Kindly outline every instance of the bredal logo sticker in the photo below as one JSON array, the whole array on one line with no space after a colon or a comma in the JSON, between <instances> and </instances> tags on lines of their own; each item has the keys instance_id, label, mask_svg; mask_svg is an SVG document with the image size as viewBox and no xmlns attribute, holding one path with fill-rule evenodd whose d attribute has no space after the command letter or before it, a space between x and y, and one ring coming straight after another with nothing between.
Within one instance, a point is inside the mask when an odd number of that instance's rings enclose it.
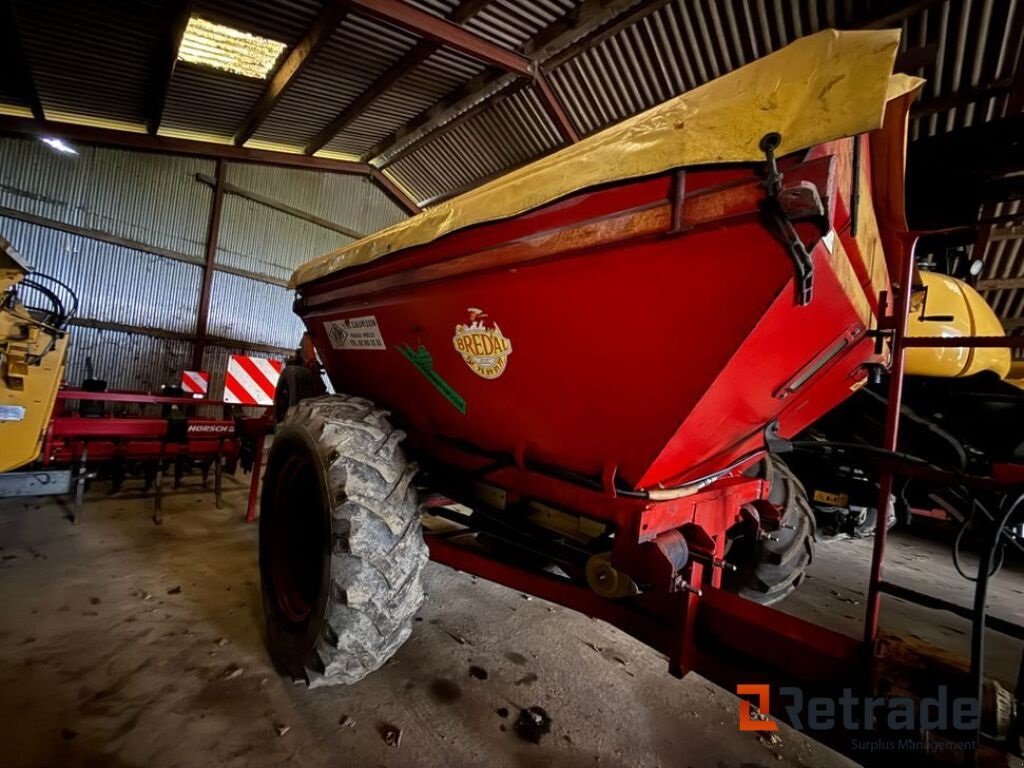
<instances>
[{"instance_id":1,"label":"bredal logo sticker","mask_svg":"<svg viewBox=\"0 0 1024 768\"><path fill-rule=\"evenodd\" d=\"M511 341L503 335L497 323L488 323L488 316L483 310L476 308L468 308L469 323L456 325L453 345L473 371L485 379L494 379L502 375L507 365L507 359L512 350Z\"/></svg>"},{"instance_id":2,"label":"bredal logo sticker","mask_svg":"<svg viewBox=\"0 0 1024 768\"><path fill-rule=\"evenodd\" d=\"M343 350L382 350L386 349L376 317L370 315L325 322L324 326L333 348Z\"/></svg>"}]
</instances>

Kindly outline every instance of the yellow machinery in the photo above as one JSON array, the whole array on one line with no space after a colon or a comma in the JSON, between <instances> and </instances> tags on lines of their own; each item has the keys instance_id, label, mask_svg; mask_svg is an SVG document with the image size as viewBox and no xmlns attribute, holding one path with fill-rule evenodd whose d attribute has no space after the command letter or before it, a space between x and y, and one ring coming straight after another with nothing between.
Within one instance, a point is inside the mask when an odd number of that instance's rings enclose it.
<instances>
[{"instance_id":1,"label":"yellow machinery","mask_svg":"<svg viewBox=\"0 0 1024 768\"><path fill-rule=\"evenodd\" d=\"M935 465L979 475L993 474L995 465L1020 465L1024 459L1024 442L1019 429L1024 412L1024 371L1014 365L1009 348L907 348L899 450L927 459ZM810 454L793 458L789 463L812 492L819 540L845 535L864 536L875 530L878 492L870 467ZM916 275L908 327L909 337L1002 337L1006 333L994 310L974 288L959 279L937 272L919 271ZM877 445L889 403L883 391L866 386L857 396L824 417L807 432L811 439ZM907 509L957 508L960 500L946 490L910 481L901 489L901 501Z\"/></svg>"},{"instance_id":2,"label":"yellow machinery","mask_svg":"<svg viewBox=\"0 0 1024 768\"><path fill-rule=\"evenodd\" d=\"M63 378L69 339L64 327L75 311L74 294L56 279L32 273L8 241L0 236L0 473L32 462L39 457L43 437L52 412L58 388ZM26 296L32 296L32 305L26 303ZM35 298L40 298L42 306L35 306Z\"/></svg>"},{"instance_id":3,"label":"yellow machinery","mask_svg":"<svg viewBox=\"0 0 1024 768\"><path fill-rule=\"evenodd\" d=\"M957 279L941 273L922 271L917 275L922 289L914 293L907 336L916 337L938 336L949 337L974 336L1004 336L1004 330L1000 321L991 307L973 287ZM906 351L906 371L908 375L930 376L944 378L961 378L988 371L995 374L1001 379L1008 379L1011 371L1011 356L1009 348L912 348Z\"/></svg>"}]
</instances>

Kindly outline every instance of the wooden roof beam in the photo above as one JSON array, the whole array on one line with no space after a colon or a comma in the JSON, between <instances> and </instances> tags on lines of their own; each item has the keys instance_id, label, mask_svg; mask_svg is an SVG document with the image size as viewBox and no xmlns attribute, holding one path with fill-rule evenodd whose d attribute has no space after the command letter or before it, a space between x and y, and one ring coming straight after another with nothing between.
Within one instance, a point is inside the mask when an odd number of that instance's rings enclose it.
<instances>
[{"instance_id":1,"label":"wooden roof beam","mask_svg":"<svg viewBox=\"0 0 1024 768\"><path fill-rule=\"evenodd\" d=\"M350 123L366 110L373 102L400 80L424 62L442 46L434 40L423 39L384 72L336 116L333 120L314 136L306 146L304 151L308 154L313 154L324 147ZM463 0L449 15L449 20L456 24L461 24L480 12L492 0Z\"/></svg>"},{"instance_id":2,"label":"wooden roof beam","mask_svg":"<svg viewBox=\"0 0 1024 768\"><path fill-rule=\"evenodd\" d=\"M422 40L402 57L390 68L384 72L305 145L304 152L311 155L323 148L350 123L361 114L378 98L387 90L436 51L439 46L432 41Z\"/></svg>"},{"instance_id":3,"label":"wooden roof beam","mask_svg":"<svg viewBox=\"0 0 1024 768\"><path fill-rule=\"evenodd\" d=\"M404 189L382 171L376 168L371 165L371 175L378 184L390 197L410 214L415 214L421 212L421 207L406 193Z\"/></svg>"},{"instance_id":4,"label":"wooden roof beam","mask_svg":"<svg viewBox=\"0 0 1024 768\"><path fill-rule=\"evenodd\" d=\"M632 15L639 8L655 4L661 0L586 0L563 19L542 30L521 48L535 61L543 63L560 50L616 21L625 13ZM506 72L492 68L480 74L445 99L426 110L380 141L360 158L367 161L388 153L395 146L415 135L422 136L464 112L485 97L487 92L502 90L512 78ZM414 146L415 140L402 149L402 153ZM397 155L387 162L397 159Z\"/></svg>"},{"instance_id":5,"label":"wooden roof beam","mask_svg":"<svg viewBox=\"0 0 1024 768\"><path fill-rule=\"evenodd\" d=\"M522 76L531 76L531 63L529 59L492 42L449 21L397 0L335 0L346 4L366 15L392 24L441 45L447 46L502 70Z\"/></svg>"},{"instance_id":6,"label":"wooden roof beam","mask_svg":"<svg viewBox=\"0 0 1024 768\"><path fill-rule=\"evenodd\" d=\"M149 92L149 100L146 123L148 134L156 135L161 125L167 98L176 66L178 53L191 13L193 4L192 0L174 0L169 6L167 31L162 48L158 53L158 57L153 78Z\"/></svg>"},{"instance_id":7,"label":"wooden roof beam","mask_svg":"<svg viewBox=\"0 0 1024 768\"><path fill-rule=\"evenodd\" d=\"M290 86L294 83L305 68L315 57L347 15L349 8L342 3L332 2L324 6L303 37L290 51L269 80L263 93L244 120L235 135L233 141L238 146L244 145L256 132Z\"/></svg>"},{"instance_id":8,"label":"wooden roof beam","mask_svg":"<svg viewBox=\"0 0 1024 768\"><path fill-rule=\"evenodd\" d=\"M0 134L57 137L85 144L120 148L137 151L223 159L238 162L254 163L367 176L372 176L371 167L366 163L310 156L294 153L239 147L233 145L141 133L60 122L46 121L0 115Z\"/></svg>"},{"instance_id":9,"label":"wooden roof beam","mask_svg":"<svg viewBox=\"0 0 1024 768\"><path fill-rule=\"evenodd\" d=\"M0 0L0 28L6 28L13 49L11 55L15 62L15 71L10 74L35 119L44 121L45 115L18 29L17 21L13 6L12 0Z\"/></svg>"},{"instance_id":10,"label":"wooden roof beam","mask_svg":"<svg viewBox=\"0 0 1024 768\"><path fill-rule=\"evenodd\" d=\"M930 8L945 0L914 0L909 2L904 2L901 7L870 20L860 26L864 29L881 29L898 26L907 18Z\"/></svg>"}]
</instances>

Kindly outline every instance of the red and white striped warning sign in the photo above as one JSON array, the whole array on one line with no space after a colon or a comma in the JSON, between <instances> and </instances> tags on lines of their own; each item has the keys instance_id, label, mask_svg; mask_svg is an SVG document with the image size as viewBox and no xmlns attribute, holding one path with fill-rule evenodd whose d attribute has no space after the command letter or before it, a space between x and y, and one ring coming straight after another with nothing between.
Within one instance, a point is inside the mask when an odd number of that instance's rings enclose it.
<instances>
[{"instance_id":1,"label":"red and white striped warning sign","mask_svg":"<svg viewBox=\"0 0 1024 768\"><path fill-rule=\"evenodd\" d=\"M224 402L233 404L254 405L272 405L279 376L284 366L283 361L270 359L238 355L232 355L229 360L225 381Z\"/></svg>"},{"instance_id":2,"label":"red and white striped warning sign","mask_svg":"<svg viewBox=\"0 0 1024 768\"><path fill-rule=\"evenodd\" d=\"M204 398L207 394L209 389L210 373L203 371L190 371L186 370L182 372L181 383L181 387L184 393L198 399Z\"/></svg>"}]
</instances>

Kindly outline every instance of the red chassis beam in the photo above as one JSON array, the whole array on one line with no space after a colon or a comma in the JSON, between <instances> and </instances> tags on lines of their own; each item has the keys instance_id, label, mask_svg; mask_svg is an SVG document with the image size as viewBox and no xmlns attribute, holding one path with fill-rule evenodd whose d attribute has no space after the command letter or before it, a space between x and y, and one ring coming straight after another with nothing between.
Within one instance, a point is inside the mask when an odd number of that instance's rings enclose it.
<instances>
[{"instance_id":1,"label":"red chassis beam","mask_svg":"<svg viewBox=\"0 0 1024 768\"><path fill-rule=\"evenodd\" d=\"M222 401L206 399L196 399L188 397L164 396L145 393L112 391L98 392L92 392L79 389L63 388L58 391L56 399L60 401L79 400L85 400L101 402L112 402L129 403L145 405L178 405L201 406L226 406Z\"/></svg>"},{"instance_id":2,"label":"red chassis beam","mask_svg":"<svg viewBox=\"0 0 1024 768\"><path fill-rule=\"evenodd\" d=\"M601 598L586 587L543 573L527 570L495 560L430 533L426 537L432 560L550 601L607 622L668 656L673 673L680 675L693 670L723 685L771 679L786 682L801 680L815 686L831 687L854 686L866 661L860 642L809 622L754 603L714 587L704 587L700 596L684 591L642 605Z\"/></svg>"}]
</instances>

